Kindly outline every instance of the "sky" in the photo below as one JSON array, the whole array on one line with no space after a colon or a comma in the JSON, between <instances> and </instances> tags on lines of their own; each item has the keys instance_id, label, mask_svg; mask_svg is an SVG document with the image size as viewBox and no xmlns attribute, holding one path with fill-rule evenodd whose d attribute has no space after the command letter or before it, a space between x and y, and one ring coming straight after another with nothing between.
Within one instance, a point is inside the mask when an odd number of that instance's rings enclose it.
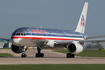
<instances>
[{"instance_id":1,"label":"sky","mask_svg":"<svg viewBox=\"0 0 105 70\"><path fill-rule=\"evenodd\" d=\"M84 3L87 2L89 3L88 10L86 26L85 34L90 37L93 36L101 36L105 35L105 4L105 0L0 0L0 37L3 38L10 38L14 30L20 27L40 27L42 26L44 28L58 29L69 30L75 30L76 27L80 16L81 14Z\"/></svg>"}]
</instances>

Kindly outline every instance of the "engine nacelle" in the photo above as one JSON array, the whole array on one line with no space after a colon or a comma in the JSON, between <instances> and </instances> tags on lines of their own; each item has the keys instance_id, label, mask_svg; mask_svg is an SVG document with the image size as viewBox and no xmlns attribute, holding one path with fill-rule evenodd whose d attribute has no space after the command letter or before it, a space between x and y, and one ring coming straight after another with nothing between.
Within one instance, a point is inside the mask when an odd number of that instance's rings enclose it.
<instances>
[{"instance_id":1,"label":"engine nacelle","mask_svg":"<svg viewBox=\"0 0 105 70\"><path fill-rule=\"evenodd\" d=\"M55 44L54 40L49 40L49 42L47 42L46 46L53 47L55 46Z\"/></svg>"},{"instance_id":2,"label":"engine nacelle","mask_svg":"<svg viewBox=\"0 0 105 70\"><path fill-rule=\"evenodd\" d=\"M22 47L14 45L13 46L12 44L11 49L14 53L22 53Z\"/></svg>"},{"instance_id":3,"label":"engine nacelle","mask_svg":"<svg viewBox=\"0 0 105 70\"><path fill-rule=\"evenodd\" d=\"M83 46L81 44L77 43L72 43L71 45L70 43L67 47L69 52L73 54L77 54L83 51Z\"/></svg>"}]
</instances>

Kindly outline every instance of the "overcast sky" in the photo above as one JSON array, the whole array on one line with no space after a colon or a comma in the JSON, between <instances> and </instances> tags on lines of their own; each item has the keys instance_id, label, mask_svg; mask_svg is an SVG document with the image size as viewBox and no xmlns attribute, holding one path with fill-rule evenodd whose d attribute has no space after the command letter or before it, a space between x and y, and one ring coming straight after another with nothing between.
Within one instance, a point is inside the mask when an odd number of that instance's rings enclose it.
<instances>
[{"instance_id":1,"label":"overcast sky","mask_svg":"<svg viewBox=\"0 0 105 70\"><path fill-rule=\"evenodd\" d=\"M96 36L105 35L105 0L0 0L0 37L9 38L14 30L20 27L38 27L43 26L43 28L50 28L55 29L55 28L59 29L70 30L75 30L76 27L82 10L84 3L87 2L89 3L87 18L87 21L85 34L90 37L91 36Z\"/></svg>"}]
</instances>

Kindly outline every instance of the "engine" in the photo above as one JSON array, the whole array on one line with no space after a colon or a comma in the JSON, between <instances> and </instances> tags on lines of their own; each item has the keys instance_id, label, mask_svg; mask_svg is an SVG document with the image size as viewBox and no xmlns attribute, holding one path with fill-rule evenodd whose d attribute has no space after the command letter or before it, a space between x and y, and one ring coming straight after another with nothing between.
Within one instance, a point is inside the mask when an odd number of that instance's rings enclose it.
<instances>
[{"instance_id":1,"label":"engine","mask_svg":"<svg viewBox=\"0 0 105 70\"><path fill-rule=\"evenodd\" d=\"M83 46L81 44L77 43L72 43L71 45L70 43L67 47L69 52L73 54L77 54L83 51Z\"/></svg>"},{"instance_id":2,"label":"engine","mask_svg":"<svg viewBox=\"0 0 105 70\"><path fill-rule=\"evenodd\" d=\"M22 47L14 45L13 46L12 44L11 49L14 53L22 53Z\"/></svg>"},{"instance_id":3,"label":"engine","mask_svg":"<svg viewBox=\"0 0 105 70\"><path fill-rule=\"evenodd\" d=\"M55 46L55 44L54 40L49 40L51 41L47 42L46 46L53 47Z\"/></svg>"}]
</instances>

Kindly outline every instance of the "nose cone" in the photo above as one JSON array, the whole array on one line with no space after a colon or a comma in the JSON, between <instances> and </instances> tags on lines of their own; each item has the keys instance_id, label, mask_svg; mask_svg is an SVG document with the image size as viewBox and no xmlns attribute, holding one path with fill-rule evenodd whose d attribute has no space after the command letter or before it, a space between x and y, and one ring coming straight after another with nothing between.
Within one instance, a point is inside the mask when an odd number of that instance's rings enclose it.
<instances>
[{"instance_id":1,"label":"nose cone","mask_svg":"<svg viewBox=\"0 0 105 70\"><path fill-rule=\"evenodd\" d=\"M16 39L12 38L11 40L12 44L17 45L19 45L19 43L21 39L19 38Z\"/></svg>"},{"instance_id":2,"label":"nose cone","mask_svg":"<svg viewBox=\"0 0 105 70\"><path fill-rule=\"evenodd\" d=\"M17 44L18 44L20 40L18 39L13 39L13 42Z\"/></svg>"}]
</instances>

